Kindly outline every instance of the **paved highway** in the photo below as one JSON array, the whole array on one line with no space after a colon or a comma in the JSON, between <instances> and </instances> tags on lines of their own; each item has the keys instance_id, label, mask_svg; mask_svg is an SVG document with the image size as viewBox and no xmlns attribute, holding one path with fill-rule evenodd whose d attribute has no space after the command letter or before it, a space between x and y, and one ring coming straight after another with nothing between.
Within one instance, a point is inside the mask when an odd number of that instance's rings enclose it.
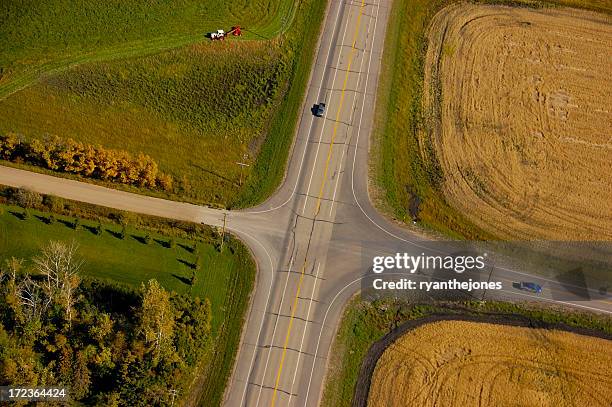
<instances>
[{"instance_id":1,"label":"paved highway","mask_svg":"<svg viewBox=\"0 0 612 407\"><path fill-rule=\"evenodd\" d=\"M440 252L445 246L424 239L382 218L370 204L367 191L369 138L374 112L376 87L391 0L361 0L343 1L331 0L329 6L285 181L277 193L261 206L243 211L229 212L122 192L93 185L0 166L0 184L25 187L41 192L120 209L220 226L226 214L228 227L248 244L257 260L259 272L233 375L225 396L225 405L232 406L317 406L320 400L331 343L345 303L360 287L372 256L404 251L416 254ZM499 266L493 278L504 283L504 289L496 297L553 302L601 312L612 312L612 304L598 291L587 301L576 301L563 296L568 289L554 279L543 277L528 277L520 270ZM542 283L546 290L539 296L513 289L511 282L526 279ZM314 118L310 109L317 102L327 103L327 111L324 118Z\"/></svg>"}]
</instances>

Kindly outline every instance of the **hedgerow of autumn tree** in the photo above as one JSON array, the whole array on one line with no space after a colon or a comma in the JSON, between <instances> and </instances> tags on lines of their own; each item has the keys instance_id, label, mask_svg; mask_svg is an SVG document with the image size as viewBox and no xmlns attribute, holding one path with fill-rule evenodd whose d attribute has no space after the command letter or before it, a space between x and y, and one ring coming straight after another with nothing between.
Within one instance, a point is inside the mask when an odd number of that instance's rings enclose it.
<instances>
[{"instance_id":1,"label":"hedgerow of autumn tree","mask_svg":"<svg viewBox=\"0 0 612 407\"><path fill-rule=\"evenodd\" d=\"M109 149L98 146L87 145L69 138L64 140L57 136L47 137L43 140L35 139L31 141L24 140L12 133L0 137L0 158L9 161L20 161L39 166L55 171L65 172L108 181L148 188L158 188L168 191L172 191L173 181L172 177L159 171L157 164L150 156L141 153L134 157L126 151Z\"/></svg>"}]
</instances>

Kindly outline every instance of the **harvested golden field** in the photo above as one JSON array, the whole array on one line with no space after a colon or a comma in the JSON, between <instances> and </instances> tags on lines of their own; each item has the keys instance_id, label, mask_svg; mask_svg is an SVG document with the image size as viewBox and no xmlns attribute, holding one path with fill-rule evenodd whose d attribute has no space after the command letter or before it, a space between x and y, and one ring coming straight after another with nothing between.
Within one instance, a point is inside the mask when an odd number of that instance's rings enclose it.
<instances>
[{"instance_id":1,"label":"harvested golden field","mask_svg":"<svg viewBox=\"0 0 612 407\"><path fill-rule=\"evenodd\" d=\"M606 340L567 332L463 321L444 321L423 325L409 332L387 348L377 363L369 393L368 407L419 406L556 406L610 406L612 402L612 343Z\"/></svg>"},{"instance_id":2,"label":"harvested golden field","mask_svg":"<svg viewBox=\"0 0 612 407\"><path fill-rule=\"evenodd\" d=\"M612 19L606 15L566 8L536 9L461 4L444 8L434 17L428 33L429 43L425 66L424 115L432 138L422 146L435 154L442 177L441 188L448 202L484 230L502 238L569 240L612 240L612 71Z\"/></svg>"}]
</instances>

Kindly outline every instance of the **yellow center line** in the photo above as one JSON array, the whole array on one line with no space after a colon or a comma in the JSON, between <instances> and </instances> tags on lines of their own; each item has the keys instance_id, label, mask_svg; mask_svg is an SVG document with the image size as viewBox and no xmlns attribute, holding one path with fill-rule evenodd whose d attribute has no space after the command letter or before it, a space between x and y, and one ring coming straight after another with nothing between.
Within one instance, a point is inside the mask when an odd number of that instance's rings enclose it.
<instances>
[{"instance_id":1,"label":"yellow center line","mask_svg":"<svg viewBox=\"0 0 612 407\"><path fill-rule=\"evenodd\" d=\"M356 29L354 33L348 65L346 70L342 88L340 101L335 120L332 136L329 147L326 162L323 179L321 185L318 196L316 209L315 210L315 217L319 213L324 186L325 186L334 143L337 133L341 111L344 103L346 89L355 51L355 47L359 30L363 8L365 4L365 0L362 0L359 11Z\"/></svg>"},{"instance_id":2,"label":"yellow center line","mask_svg":"<svg viewBox=\"0 0 612 407\"><path fill-rule=\"evenodd\" d=\"M354 56L356 42L360 29L362 15L365 4L365 0L361 0L357 22L353 37L350 55L341 92L341 97L336 116L332 137L329 148L325 166L324 174L317 200L317 204L314 215L316 217L320 209L321 202L323 191L325 185L333 148L333 144L336 137L341 112L344 102L345 94L349 75ZM274 407L276 401L279 384L286 355L288 344L297 307L297 303L301 289L305 271L307 264L307 258L305 258L304 263L301 269L296 293L293 301L292 310L287 331L280 362L276 377L275 385L273 395L270 406Z\"/></svg>"}]
</instances>

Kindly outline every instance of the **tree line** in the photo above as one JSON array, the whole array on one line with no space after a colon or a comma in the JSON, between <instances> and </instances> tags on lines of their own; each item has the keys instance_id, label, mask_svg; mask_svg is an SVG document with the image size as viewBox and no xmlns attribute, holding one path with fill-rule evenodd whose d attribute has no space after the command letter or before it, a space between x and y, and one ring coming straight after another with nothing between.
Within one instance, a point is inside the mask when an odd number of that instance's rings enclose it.
<instances>
[{"instance_id":1,"label":"tree line","mask_svg":"<svg viewBox=\"0 0 612 407\"><path fill-rule=\"evenodd\" d=\"M65 140L57 136L50 136L42 140L36 139L28 141L13 133L5 135L0 135L0 158L11 162L24 162L51 170L76 174L87 177L141 187L156 188L166 191L172 191L173 181L171 176L159 171L157 163L148 155L141 153L134 157L126 151L109 149L98 146L87 145L69 138Z\"/></svg>"},{"instance_id":2,"label":"tree line","mask_svg":"<svg viewBox=\"0 0 612 407\"><path fill-rule=\"evenodd\" d=\"M86 405L115 406L161 406L179 402L183 396L187 396L200 363L210 348L211 316L210 302L167 291L153 279L136 290L96 280L82 280L78 273L84 263L77 257L77 245L50 241L29 263L11 257L0 266L0 385L43 386L69 386L71 399Z\"/></svg>"}]
</instances>

